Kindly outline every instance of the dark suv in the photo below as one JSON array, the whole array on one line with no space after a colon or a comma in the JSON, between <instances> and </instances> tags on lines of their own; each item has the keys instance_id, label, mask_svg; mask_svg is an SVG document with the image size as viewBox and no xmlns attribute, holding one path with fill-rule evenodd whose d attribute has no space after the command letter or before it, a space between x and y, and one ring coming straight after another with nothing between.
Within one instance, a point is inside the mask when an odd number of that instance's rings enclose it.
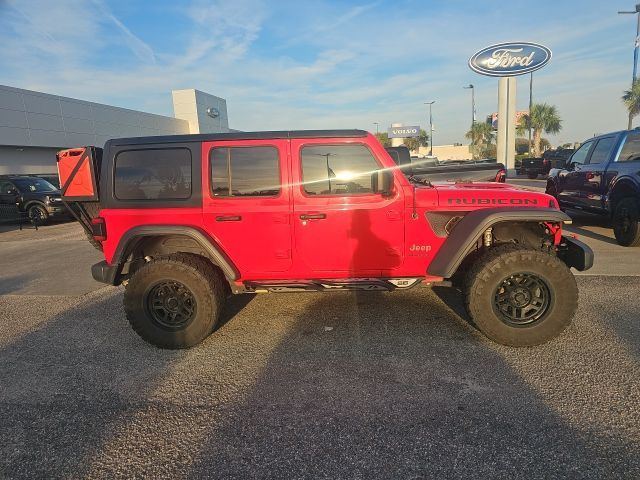
<instances>
[{"instance_id":1,"label":"dark suv","mask_svg":"<svg viewBox=\"0 0 640 480\"><path fill-rule=\"evenodd\" d=\"M27 214L30 219L40 224L44 224L51 218L69 218L68 212L61 199L60 191L49 182L39 177L22 175L0 175L0 204L11 205L16 205L20 213Z\"/></svg>"}]
</instances>

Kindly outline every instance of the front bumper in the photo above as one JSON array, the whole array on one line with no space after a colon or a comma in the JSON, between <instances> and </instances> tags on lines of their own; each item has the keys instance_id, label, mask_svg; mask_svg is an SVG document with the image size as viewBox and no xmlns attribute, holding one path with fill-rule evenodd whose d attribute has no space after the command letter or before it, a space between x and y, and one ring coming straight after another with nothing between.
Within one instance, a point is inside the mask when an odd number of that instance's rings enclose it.
<instances>
[{"instance_id":1,"label":"front bumper","mask_svg":"<svg viewBox=\"0 0 640 480\"><path fill-rule=\"evenodd\" d=\"M61 203L58 202L54 203L50 203L44 206L50 216L60 216L71 217L71 215L67 208Z\"/></svg>"},{"instance_id":2,"label":"front bumper","mask_svg":"<svg viewBox=\"0 0 640 480\"><path fill-rule=\"evenodd\" d=\"M562 236L561 247L558 251L558 256L568 267L572 267L579 271L583 271L587 270L593 266L594 258L594 254L591 248L584 243L574 238Z\"/></svg>"},{"instance_id":3,"label":"front bumper","mask_svg":"<svg viewBox=\"0 0 640 480\"><path fill-rule=\"evenodd\" d=\"M102 261L93 265L91 268L92 275L95 280L99 282L104 283L111 285L118 285L118 265L109 265L106 261Z\"/></svg>"}]
</instances>

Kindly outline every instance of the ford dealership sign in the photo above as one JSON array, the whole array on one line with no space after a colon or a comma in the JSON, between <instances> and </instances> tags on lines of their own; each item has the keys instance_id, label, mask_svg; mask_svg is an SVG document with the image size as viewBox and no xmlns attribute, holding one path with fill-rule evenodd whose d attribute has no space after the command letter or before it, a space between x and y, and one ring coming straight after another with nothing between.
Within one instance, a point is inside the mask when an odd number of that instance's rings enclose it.
<instances>
[{"instance_id":1,"label":"ford dealership sign","mask_svg":"<svg viewBox=\"0 0 640 480\"><path fill-rule=\"evenodd\" d=\"M489 46L479 51L469 59L469 65L472 70L483 75L503 77L520 75L528 73L543 67L551 59L552 53L548 48L538 44L527 42L510 42Z\"/></svg>"}]
</instances>

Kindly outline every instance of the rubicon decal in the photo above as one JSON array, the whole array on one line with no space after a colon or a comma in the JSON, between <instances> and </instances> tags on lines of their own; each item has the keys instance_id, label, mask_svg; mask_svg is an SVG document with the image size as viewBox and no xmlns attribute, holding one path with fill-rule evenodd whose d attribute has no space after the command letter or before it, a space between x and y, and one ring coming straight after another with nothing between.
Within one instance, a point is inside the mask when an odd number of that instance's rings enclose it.
<instances>
[{"instance_id":1,"label":"rubicon decal","mask_svg":"<svg viewBox=\"0 0 640 480\"><path fill-rule=\"evenodd\" d=\"M537 199L506 198L468 198L464 199L460 198L448 198L448 205L538 205Z\"/></svg>"},{"instance_id":2,"label":"rubicon decal","mask_svg":"<svg viewBox=\"0 0 640 480\"><path fill-rule=\"evenodd\" d=\"M469 67L476 72L484 75L493 76L513 76L525 74L541 68L548 63L552 56L552 51L543 45L527 42L508 42L494 45L484 48L473 55L469 60Z\"/></svg>"}]
</instances>

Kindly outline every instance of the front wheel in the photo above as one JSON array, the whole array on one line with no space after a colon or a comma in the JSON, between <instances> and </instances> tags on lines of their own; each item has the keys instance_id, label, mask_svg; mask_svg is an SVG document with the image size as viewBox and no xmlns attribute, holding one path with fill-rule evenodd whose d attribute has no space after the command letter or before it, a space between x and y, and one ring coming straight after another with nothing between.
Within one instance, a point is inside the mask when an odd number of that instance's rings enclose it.
<instances>
[{"instance_id":1,"label":"front wheel","mask_svg":"<svg viewBox=\"0 0 640 480\"><path fill-rule=\"evenodd\" d=\"M35 225L43 225L48 221L49 215L45 207L39 204L32 204L28 209L27 213L30 221Z\"/></svg>"},{"instance_id":2,"label":"front wheel","mask_svg":"<svg viewBox=\"0 0 640 480\"><path fill-rule=\"evenodd\" d=\"M188 348L197 345L211 333L217 324L225 298L225 294L221 277L212 265L205 259L196 255L179 253L153 259L138 269L131 277L125 291L124 304L126 315L132 327L145 341L161 348L176 349Z\"/></svg>"},{"instance_id":3,"label":"front wheel","mask_svg":"<svg viewBox=\"0 0 640 480\"><path fill-rule=\"evenodd\" d=\"M575 279L567 266L556 257L540 251L521 248L512 244L493 248L477 259L468 273L465 291L465 302L468 312L476 326L488 337L498 343L510 346L532 346L544 343L558 336L570 323L577 308L578 291Z\"/></svg>"},{"instance_id":4,"label":"front wheel","mask_svg":"<svg viewBox=\"0 0 640 480\"><path fill-rule=\"evenodd\" d=\"M638 203L634 198L629 197L621 200L617 205L614 212L613 221L613 228L615 237L619 245L633 247L640 246L640 215Z\"/></svg>"}]
</instances>

